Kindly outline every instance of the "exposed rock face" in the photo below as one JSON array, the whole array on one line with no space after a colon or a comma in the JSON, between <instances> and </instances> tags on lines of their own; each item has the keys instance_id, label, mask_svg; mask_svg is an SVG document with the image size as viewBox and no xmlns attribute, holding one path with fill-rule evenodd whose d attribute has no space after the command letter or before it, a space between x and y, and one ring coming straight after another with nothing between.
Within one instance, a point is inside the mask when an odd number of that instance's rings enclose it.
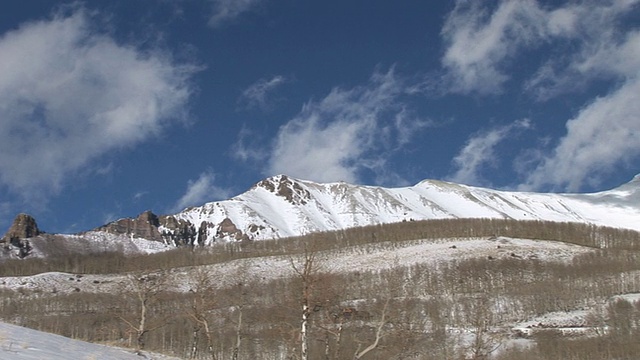
<instances>
[{"instance_id":1,"label":"exposed rock face","mask_svg":"<svg viewBox=\"0 0 640 360\"><path fill-rule=\"evenodd\" d=\"M130 218L122 219L112 222L97 229L98 230L112 233L132 235L136 237L159 241L163 239L158 229L159 224L160 225L158 217L150 211L146 211L142 213L135 219Z\"/></svg>"},{"instance_id":2,"label":"exposed rock face","mask_svg":"<svg viewBox=\"0 0 640 360\"><path fill-rule=\"evenodd\" d=\"M230 218L225 218L219 225L218 231L216 235L217 238L229 237L236 240L249 240L249 237L240 230L237 227Z\"/></svg>"},{"instance_id":3,"label":"exposed rock face","mask_svg":"<svg viewBox=\"0 0 640 360\"><path fill-rule=\"evenodd\" d=\"M179 219L169 215L163 216L158 216L150 211L145 211L136 218L127 218L118 220L96 229L98 231L104 231L119 234L129 235L150 240L159 241L178 246L183 245L195 245L203 243L206 240L207 228L214 225L203 221L201 225L197 230L193 223Z\"/></svg>"},{"instance_id":4,"label":"exposed rock face","mask_svg":"<svg viewBox=\"0 0 640 360\"><path fill-rule=\"evenodd\" d=\"M4 236L0 240L0 242L4 244L2 249L6 252L12 252L15 250L15 255L21 258L27 257L31 252L32 248L28 238L35 237L43 233L39 229L35 220L33 217L27 214L18 214L14 220L12 225Z\"/></svg>"},{"instance_id":5,"label":"exposed rock face","mask_svg":"<svg viewBox=\"0 0 640 360\"><path fill-rule=\"evenodd\" d=\"M299 183L292 180L285 175L281 175L263 180L256 184L256 186L265 188L267 190L283 198L294 205L303 205L307 203L311 196L308 190L304 189Z\"/></svg>"},{"instance_id":6,"label":"exposed rock face","mask_svg":"<svg viewBox=\"0 0 640 360\"><path fill-rule=\"evenodd\" d=\"M13 239L24 239L34 237L39 235L42 233L39 229L35 220L32 216L23 213L17 215L12 225L2 239L5 241L9 241Z\"/></svg>"},{"instance_id":7,"label":"exposed rock face","mask_svg":"<svg viewBox=\"0 0 640 360\"><path fill-rule=\"evenodd\" d=\"M182 245L194 245L198 243L198 233L196 230L194 225L187 221L178 219L172 216L162 216L159 221L161 226L163 227L162 236L163 241L177 246Z\"/></svg>"}]
</instances>

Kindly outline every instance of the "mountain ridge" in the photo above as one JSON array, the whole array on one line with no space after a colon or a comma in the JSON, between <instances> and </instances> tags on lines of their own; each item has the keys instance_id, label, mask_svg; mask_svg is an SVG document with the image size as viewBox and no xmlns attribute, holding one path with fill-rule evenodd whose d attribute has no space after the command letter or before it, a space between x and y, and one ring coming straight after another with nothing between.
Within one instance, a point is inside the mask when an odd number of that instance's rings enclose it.
<instances>
[{"instance_id":1,"label":"mountain ridge","mask_svg":"<svg viewBox=\"0 0 640 360\"><path fill-rule=\"evenodd\" d=\"M261 180L245 192L229 199L187 208L175 214L158 215L146 210L135 218L123 218L84 233L103 240L118 235L130 239L144 239L169 246L190 245L208 245L218 242L260 240L285 237L371 225L416 220L470 218L486 218L575 222L636 230L640 230L640 173L630 181L614 189L588 194L565 194L507 191L478 187L437 180L424 180L412 186L393 188L351 184L344 182L320 183L278 175Z\"/></svg>"}]
</instances>

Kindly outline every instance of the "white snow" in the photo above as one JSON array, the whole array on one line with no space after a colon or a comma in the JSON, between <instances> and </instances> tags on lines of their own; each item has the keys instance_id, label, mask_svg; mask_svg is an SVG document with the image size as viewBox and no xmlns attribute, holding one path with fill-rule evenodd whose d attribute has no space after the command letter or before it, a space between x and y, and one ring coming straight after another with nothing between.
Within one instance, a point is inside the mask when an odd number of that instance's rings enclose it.
<instances>
[{"instance_id":1,"label":"white snow","mask_svg":"<svg viewBox=\"0 0 640 360\"><path fill-rule=\"evenodd\" d=\"M495 259L510 257L515 254L521 259L537 259L547 261L570 261L573 257L585 252L595 251L591 248L561 242L500 237L501 238L469 238L409 241L394 243L389 242L349 247L337 250L319 252L317 255L323 271L337 273L364 271L377 271L399 266L409 266L413 264L425 264L436 269L439 265L455 259L484 258L490 256ZM78 275L56 272L51 272L32 276L10 277L0 278L0 288L16 290L23 289L39 289L44 292L71 293L79 289L83 292L112 293L126 282L126 275ZM265 257L241 259L218 264L203 266L213 279L218 279L218 286L223 287L241 280L263 279L263 281L292 276L291 260L298 261L298 256L272 256ZM188 274L192 269L191 267L175 269L170 273L167 285L181 291L189 291Z\"/></svg>"},{"instance_id":2,"label":"white snow","mask_svg":"<svg viewBox=\"0 0 640 360\"><path fill-rule=\"evenodd\" d=\"M142 353L145 357L135 354L132 350L85 342L18 326L0 322L0 360L71 360L138 360L142 359L177 360L176 358L146 352Z\"/></svg>"},{"instance_id":3,"label":"white snow","mask_svg":"<svg viewBox=\"0 0 640 360\"><path fill-rule=\"evenodd\" d=\"M411 220L458 218L493 218L527 220L539 220L588 223L603 226L640 230L640 185L634 181L612 190L590 194L558 194L502 191L431 180L425 180L412 187L390 188L351 185L344 182L321 184L280 175L265 180L248 191L229 200L206 204L201 207L195 207L176 214L177 218L190 221L198 229L203 220L218 225L227 217L242 231L257 240L300 235L320 231L328 231L354 227ZM294 190L292 200L277 193L280 186ZM256 234L249 231L251 224L266 227ZM206 243L214 241L211 237ZM265 182L273 186L264 186Z\"/></svg>"}]
</instances>

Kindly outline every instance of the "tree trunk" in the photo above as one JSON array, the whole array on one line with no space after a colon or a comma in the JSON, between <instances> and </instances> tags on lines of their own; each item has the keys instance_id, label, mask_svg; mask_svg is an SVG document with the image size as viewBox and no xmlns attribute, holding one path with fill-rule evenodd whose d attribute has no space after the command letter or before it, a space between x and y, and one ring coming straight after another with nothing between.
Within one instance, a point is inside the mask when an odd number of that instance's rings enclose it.
<instances>
[{"instance_id":1,"label":"tree trunk","mask_svg":"<svg viewBox=\"0 0 640 360\"><path fill-rule=\"evenodd\" d=\"M197 355L197 344L199 328L198 327L194 327L193 331L192 346L190 355L190 359L195 359Z\"/></svg>"},{"instance_id":2,"label":"tree trunk","mask_svg":"<svg viewBox=\"0 0 640 360\"><path fill-rule=\"evenodd\" d=\"M302 317L301 330L301 360L308 360L308 352L307 345L308 329L309 307L307 302L308 300L306 297L303 301Z\"/></svg>"},{"instance_id":3,"label":"tree trunk","mask_svg":"<svg viewBox=\"0 0 640 360\"><path fill-rule=\"evenodd\" d=\"M242 307L239 307L238 324L237 322L236 333L236 343L234 347L232 360L236 360L238 359L239 351L241 345L242 335L241 337L242 319Z\"/></svg>"}]
</instances>

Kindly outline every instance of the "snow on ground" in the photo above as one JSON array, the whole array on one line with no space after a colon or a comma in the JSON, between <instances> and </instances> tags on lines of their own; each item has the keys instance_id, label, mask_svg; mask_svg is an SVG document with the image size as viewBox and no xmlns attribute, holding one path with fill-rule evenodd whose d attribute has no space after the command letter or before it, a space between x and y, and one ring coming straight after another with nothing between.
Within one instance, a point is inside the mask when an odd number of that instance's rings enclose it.
<instances>
[{"instance_id":1,"label":"snow on ground","mask_svg":"<svg viewBox=\"0 0 640 360\"><path fill-rule=\"evenodd\" d=\"M512 330L520 334L528 336L539 330L554 330L559 331L566 335L596 335L599 331L603 331L606 327L601 324L594 323L606 313L606 304L610 304L618 299L626 300L633 303L640 301L640 293L629 293L613 296L605 304L596 305L589 309L577 309L570 311L564 311L550 312L518 323L513 326Z\"/></svg>"},{"instance_id":2,"label":"snow on ground","mask_svg":"<svg viewBox=\"0 0 640 360\"><path fill-rule=\"evenodd\" d=\"M613 298L615 300L620 299L625 300L632 303L640 302L640 293L630 293L628 294L618 295Z\"/></svg>"},{"instance_id":3,"label":"snow on ground","mask_svg":"<svg viewBox=\"0 0 640 360\"><path fill-rule=\"evenodd\" d=\"M21 292L25 290L34 291L40 293L59 293L61 294L81 291L95 293L113 293L119 289L126 280L126 276L122 275L90 275L74 274L59 272L48 272L30 276L26 276L6 277L0 278L0 288L10 289Z\"/></svg>"},{"instance_id":4,"label":"snow on ground","mask_svg":"<svg viewBox=\"0 0 640 360\"><path fill-rule=\"evenodd\" d=\"M90 343L72 339L57 335L38 331L18 326L0 322L0 360L70 360L135 360L146 359L171 360L176 358L145 352L143 356L135 354L132 350Z\"/></svg>"},{"instance_id":5,"label":"snow on ground","mask_svg":"<svg viewBox=\"0 0 640 360\"><path fill-rule=\"evenodd\" d=\"M322 271L337 273L362 271L376 271L401 266L424 264L435 267L455 259L486 258L490 257L494 259L513 257L524 260L569 261L575 256L594 249L561 242L500 237L498 238L470 238L390 242L349 247L337 250L318 252L317 258L322 267ZM112 293L127 282L126 275L84 275L53 272L29 276L0 278L0 288L16 290L23 289L67 293L78 291L97 293ZM218 280L218 286L223 287L229 286L238 282L258 279L266 281L293 275L291 262L301 265L301 256L271 256L236 260L202 267L209 273L212 278ZM193 268L171 269L167 285L174 284L174 290L188 291L191 286L188 274Z\"/></svg>"}]
</instances>

